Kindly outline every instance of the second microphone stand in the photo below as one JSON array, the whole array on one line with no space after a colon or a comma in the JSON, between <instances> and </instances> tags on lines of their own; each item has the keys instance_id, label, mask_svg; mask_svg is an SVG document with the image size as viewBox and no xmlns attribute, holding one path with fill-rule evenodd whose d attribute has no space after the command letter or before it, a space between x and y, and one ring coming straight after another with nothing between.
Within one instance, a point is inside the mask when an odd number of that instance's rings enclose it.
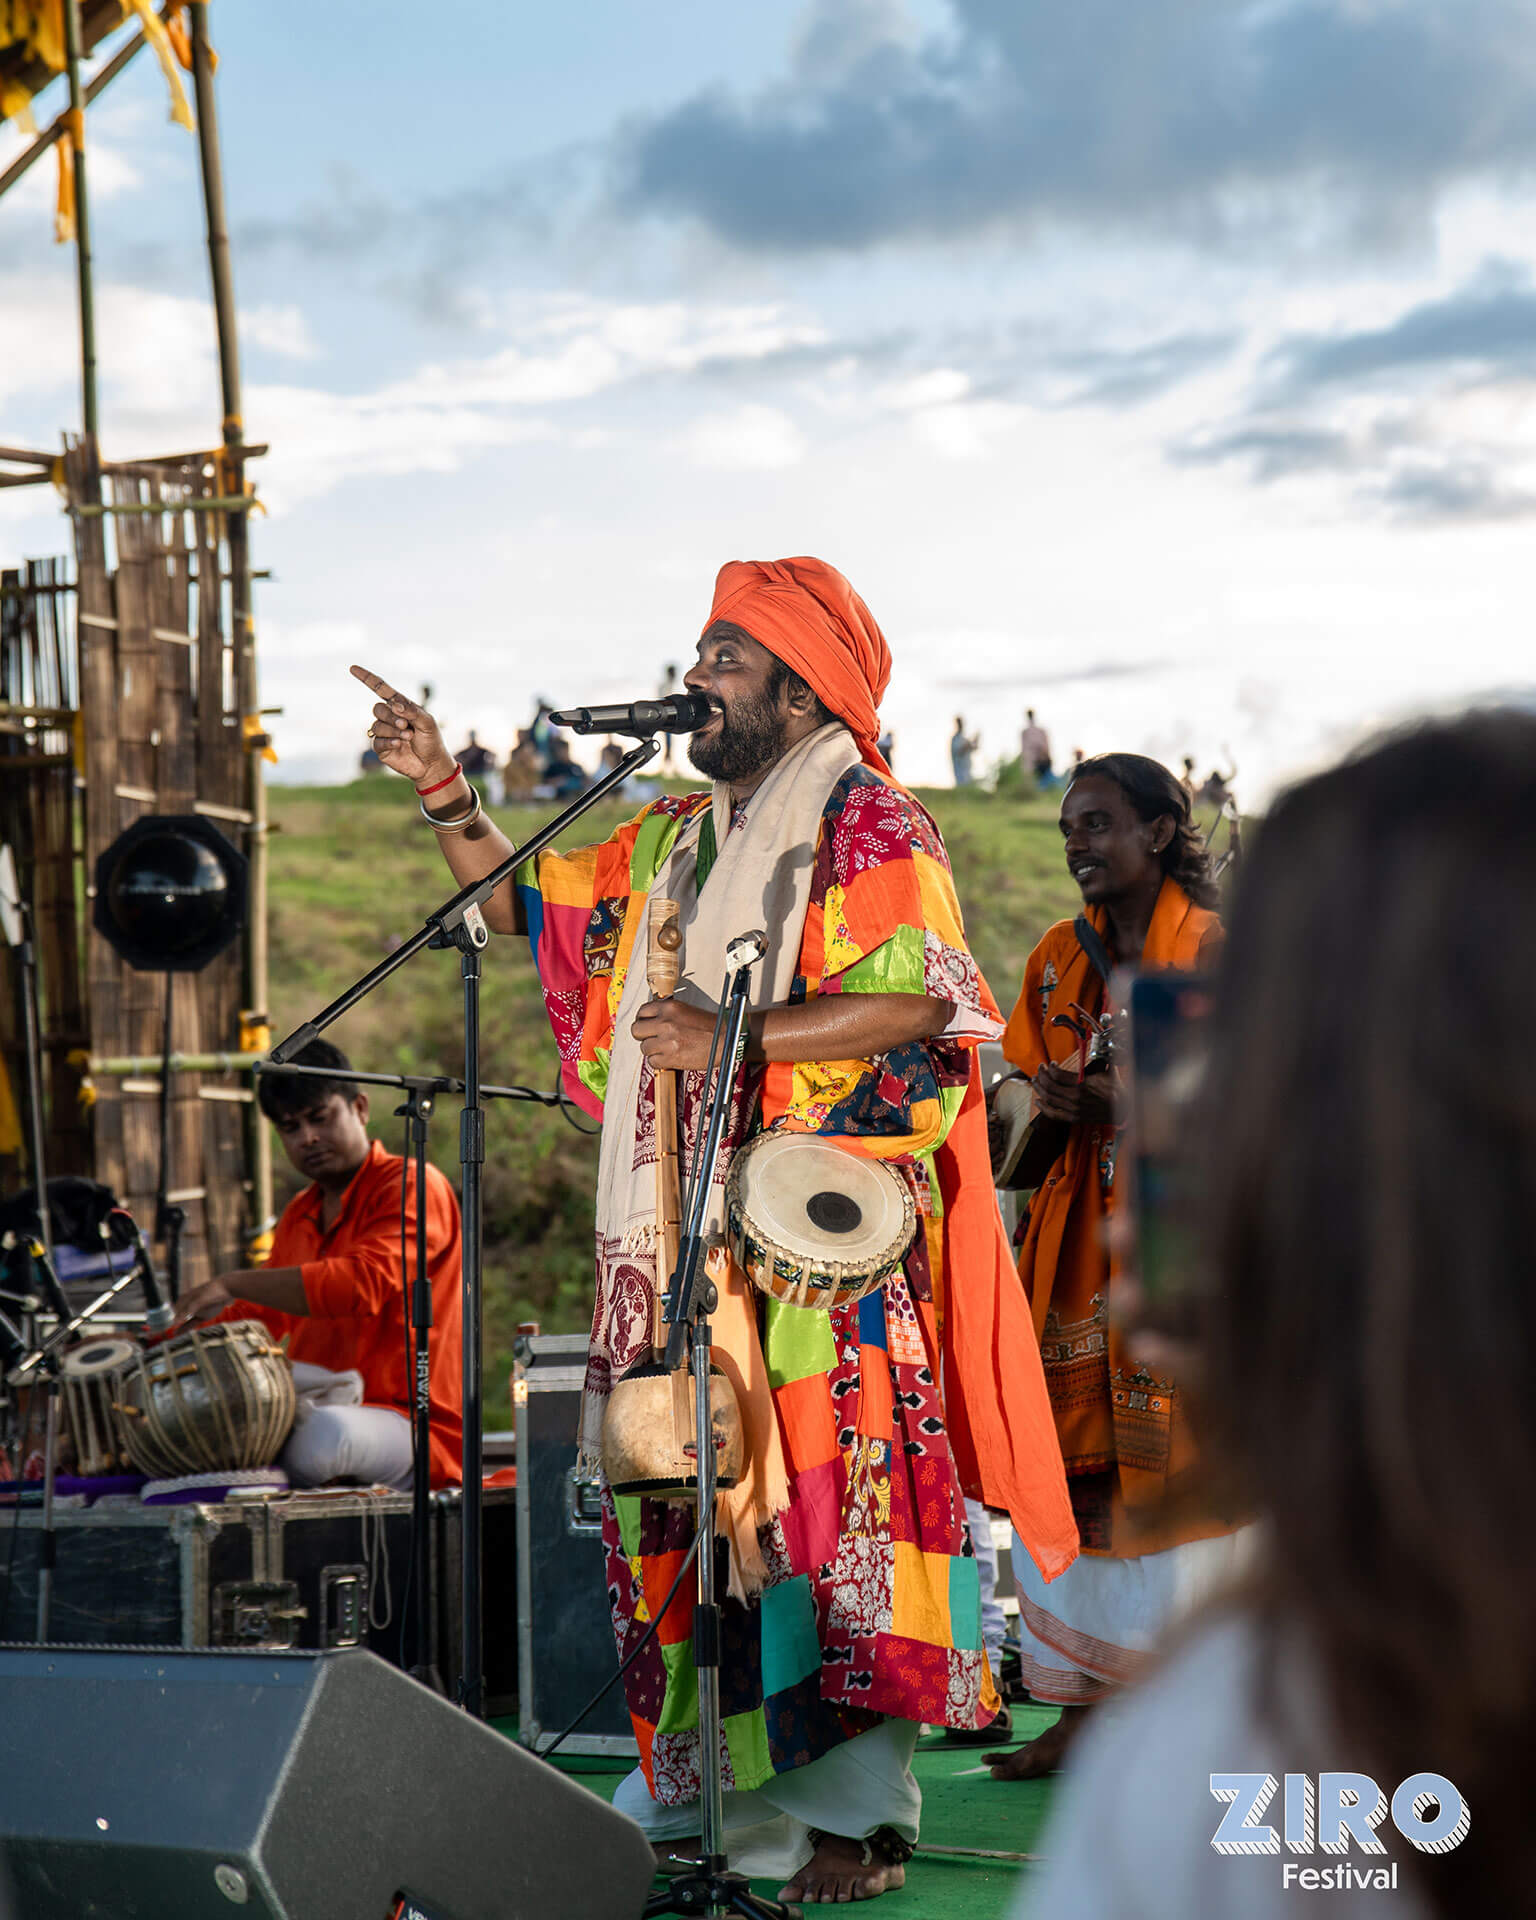
<instances>
[{"instance_id":1,"label":"second microphone stand","mask_svg":"<svg viewBox=\"0 0 1536 1920\"><path fill-rule=\"evenodd\" d=\"M411 1675L440 1693L443 1689L432 1653L430 1503L431 1491L431 1372L430 1341L433 1313L427 1242L426 1178L428 1127L439 1096L464 1092L464 1082L450 1076L417 1076L364 1072L351 1069L290 1064L279 1069L284 1075L402 1089L406 1098L394 1115L406 1121L406 1148L401 1171L403 1213L408 1169L413 1169L416 1197L414 1276L408 1285L402 1270L402 1289L410 1363L412 1419L413 1517L412 1596L416 1620L416 1656ZM481 1086L482 1096L550 1105L560 1104L562 1096L525 1087ZM257 1068L258 1073L274 1071L268 1063Z\"/></svg>"}]
</instances>

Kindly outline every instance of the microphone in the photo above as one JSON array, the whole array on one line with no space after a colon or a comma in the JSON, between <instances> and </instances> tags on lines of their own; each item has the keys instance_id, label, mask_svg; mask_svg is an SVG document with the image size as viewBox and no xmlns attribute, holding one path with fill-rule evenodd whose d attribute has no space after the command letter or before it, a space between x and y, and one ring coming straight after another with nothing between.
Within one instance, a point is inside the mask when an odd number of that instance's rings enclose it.
<instances>
[{"instance_id":1,"label":"microphone","mask_svg":"<svg viewBox=\"0 0 1536 1920\"><path fill-rule=\"evenodd\" d=\"M688 733L704 726L715 710L708 698L701 694L681 693L661 698L630 703L581 707L548 713L549 720L557 725L570 728L578 734L615 733L641 737L660 731L670 733Z\"/></svg>"},{"instance_id":2,"label":"microphone","mask_svg":"<svg viewBox=\"0 0 1536 1920\"><path fill-rule=\"evenodd\" d=\"M109 1217L127 1222L127 1231L138 1257L141 1283L146 1305L144 1324L148 1331L158 1333L167 1330L174 1317L174 1307L166 1301L142 1232L133 1216L124 1208L114 1208ZM108 1227L104 1220L101 1229L103 1240L108 1240Z\"/></svg>"}]
</instances>

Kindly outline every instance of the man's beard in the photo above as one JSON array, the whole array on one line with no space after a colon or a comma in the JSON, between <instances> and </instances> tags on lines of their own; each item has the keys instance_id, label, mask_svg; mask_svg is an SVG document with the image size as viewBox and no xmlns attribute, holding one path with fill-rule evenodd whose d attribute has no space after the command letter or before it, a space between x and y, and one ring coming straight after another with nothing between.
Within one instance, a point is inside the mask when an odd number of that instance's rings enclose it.
<instances>
[{"instance_id":1,"label":"man's beard","mask_svg":"<svg viewBox=\"0 0 1536 1920\"><path fill-rule=\"evenodd\" d=\"M785 721L773 696L762 694L737 699L730 707L724 709L719 733L710 740L701 740L696 734L690 738L688 757L695 768L711 780L730 781L748 778L765 771L780 758L784 750Z\"/></svg>"}]
</instances>

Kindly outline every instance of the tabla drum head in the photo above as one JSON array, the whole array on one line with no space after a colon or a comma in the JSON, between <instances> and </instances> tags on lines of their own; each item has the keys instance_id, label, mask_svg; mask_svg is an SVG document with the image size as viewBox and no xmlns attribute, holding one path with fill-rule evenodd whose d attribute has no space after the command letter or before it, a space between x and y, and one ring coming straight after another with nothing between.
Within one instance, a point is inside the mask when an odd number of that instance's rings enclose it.
<instances>
[{"instance_id":1,"label":"tabla drum head","mask_svg":"<svg viewBox=\"0 0 1536 1920\"><path fill-rule=\"evenodd\" d=\"M818 1136L786 1132L767 1132L750 1141L733 1159L727 1182L727 1225L734 1255L755 1286L772 1297L795 1304L822 1308L850 1303L882 1284L900 1265L916 1233L916 1207L905 1179L881 1161L847 1151Z\"/></svg>"},{"instance_id":2,"label":"tabla drum head","mask_svg":"<svg viewBox=\"0 0 1536 1920\"><path fill-rule=\"evenodd\" d=\"M137 1344L129 1339L97 1337L86 1341L62 1356L61 1367L64 1374L77 1378L94 1378L114 1373L133 1360L139 1351Z\"/></svg>"}]
</instances>

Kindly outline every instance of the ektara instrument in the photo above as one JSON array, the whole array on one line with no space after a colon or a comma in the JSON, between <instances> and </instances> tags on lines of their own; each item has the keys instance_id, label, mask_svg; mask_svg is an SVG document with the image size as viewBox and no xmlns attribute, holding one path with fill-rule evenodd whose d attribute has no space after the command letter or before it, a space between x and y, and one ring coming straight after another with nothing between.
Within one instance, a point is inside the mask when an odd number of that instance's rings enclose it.
<instances>
[{"instance_id":1,"label":"ektara instrument","mask_svg":"<svg viewBox=\"0 0 1536 1920\"><path fill-rule=\"evenodd\" d=\"M118 1376L116 1407L122 1417L125 1446L138 1470L157 1480L229 1468L269 1467L276 1459L293 1425L296 1403L290 1362L263 1324L249 1319L193 1328L155 1348L138 1351Z\"/></svg>"},{"instance_id":2,"label":"ektara instrument","mask_svg":"<svg viewBox=\"0 0 1536 1920\"><path fill-rule=\"evenodd\" d=\"M688 1366L666 1369L665 1287L676 1265L681 1232L681 1190L677 1146L676 1074L669 1068L653 1072L656 1155L656 1259L651 1352L614 1384L604 1418L600 1445L605 1475L613 1492L685 1500L696 1498L695 1390ZM654 998L669 998L676 989L682 938L677 901L653 895L648 908L647 984ZM730 1381L719 1369L711 1367L710 1404L719 1489L733 1488L741 1474L744 1444L740 1413Z\"/></svg>"},{"instance_id":3,"label":"ektara instrument","mask_svg":"<svg viewBox=\"0 0 1536 1920\"><path fill-rule=\"evenodd\" d=\"M727 1230L734 1258L758 1290L786 1304L823 1309L850 1304L882 1285L901 1265L917 1231L916 1204L906 1180L882 1161L848 1152L820 1136L770 1130L755 1137L733 1158L726 1184Z\"/></svg>"}]
</instances>

